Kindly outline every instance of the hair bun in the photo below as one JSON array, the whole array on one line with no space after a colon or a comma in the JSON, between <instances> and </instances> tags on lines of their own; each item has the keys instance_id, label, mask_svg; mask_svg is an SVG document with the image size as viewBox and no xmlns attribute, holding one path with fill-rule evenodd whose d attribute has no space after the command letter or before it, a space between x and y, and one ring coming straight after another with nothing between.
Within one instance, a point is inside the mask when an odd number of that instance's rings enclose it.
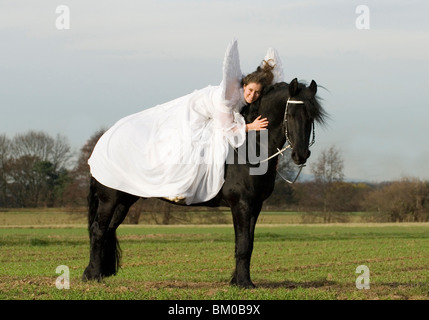
<instances>
[{"instance_id":1,"label":"hair bun","mask_svg":"<svg viewBox=\"0 0 429 320\"><path fill-rule=\"evenodd\" d=\"M275 65L275 64L271 65L270 61L271 61L275 62L271 59L267 61L263 59L262 67L260 66L257 67L256 71L253 72L249 74L242 79L242 84L246 85L250 83L258 83L262 84L263 87L267 86L271 84L274 78L274 75L272 71L274 69Z\"/></svg>"}]
</instances>

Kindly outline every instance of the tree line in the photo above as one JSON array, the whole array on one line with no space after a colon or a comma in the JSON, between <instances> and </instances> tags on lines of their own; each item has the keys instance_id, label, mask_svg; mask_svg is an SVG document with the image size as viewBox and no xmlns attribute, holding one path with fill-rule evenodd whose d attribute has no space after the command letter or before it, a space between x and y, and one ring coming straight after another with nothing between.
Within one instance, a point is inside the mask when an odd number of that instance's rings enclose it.
<instances>
[{"instance_id":1,"label":"tree line","mask_svg":"<svg viewBox=\"0 0 429 320\"><path fill-rule=\"evenodd\" d=\"M416 222L429 221L429 182L413 177L405 177L399 180L376 183L366 182L344 182L344 162L338 149L333 146L322 152L311 166L312 177L311 181L302 182L291 185L281 180L276 183L276 187L272 195L265 203L265 209L280 210L289 210L314 213L323 218L324 222L340 222L346 217L340 213L349 212L367 212L367 220L379 222L405 222Z\"/></svg>"},{"instance_id":2,"label":"tree line","mask_svg":"<svg viewBox=\"0 0 429 320\"><path fill-rule=\"evenodd\" d=\"M296 174L296 168L287 161L288 154L281 158L278 165L280 173L273 194L264 204L264 210L313 212L322 216L325 222L331 222L334 217L345 212L367 212L372 214L375 221L429 221L429 182L409 177L400 180L379 183L353 182L344 181L344 162L338 149L331 147L321 153L311 166L312 179L302 182L298 182L292 185L284 181L283 176L292 181ZM0 207L7 208L62 207L81 208L86 206L86 198L89 188L90 173L87 161L97 141L104 132L102 128L92 135L75 155L66 137L59 135L54 137L42 131L29 131L10 138L5 135L0 135ZM156 207L170 214L171 209L165 205ZM152 201L146 205L154 206ZM180 210L187 210L185 206Z\"/></svg>"},{"instance_id":3,"label":"tree line","mask_svg":"<svg viewBox=\"0 0 429 320\"><path fill-rule=\"evenodd\" d=\"M79 206L85 205L85 201L89 180L89 168L86 163L96 142L104 131L96 132L81 149L77 157L73 152L67 138L61 135L53 137L45 132L32 130L25 133L16 135L11 139L4 134L0 136L0 207L23 208L46 207Z\"/></svg>"}]
</instances>

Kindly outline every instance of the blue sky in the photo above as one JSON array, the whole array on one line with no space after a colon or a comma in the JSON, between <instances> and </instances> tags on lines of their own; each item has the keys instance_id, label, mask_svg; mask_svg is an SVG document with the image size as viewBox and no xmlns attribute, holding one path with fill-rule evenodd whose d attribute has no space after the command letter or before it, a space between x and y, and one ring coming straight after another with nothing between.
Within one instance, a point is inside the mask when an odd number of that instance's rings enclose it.
<instances>
[{"instance_id":1,"label":"blue sky","mask_svg":"<svg viewBox=\"0 0 429 320\"><path fill-rule=\"evenodd\" d=\"M2 46L0 53L0 134L11 136L33 129L66 136L77 151L96 130L109 127L122 117L221 81L223 56L227 45L234 37L238 39L243 73L250 72L260 63L269 47L276 47L281 57L287 82L296 77L309 83L312 79L329 90L320 89L319 93L332 119L327 129L316 128L317 137L308 164L317 161L317 154L335 144L344 160L346 178L363 179L377 182L411 176L429 179L429 150L426 136L429 114L429 104L425 96L429 85L429 3L425 1L373 1L369 4L358 1L135 1L68 0L60 1L0 0L0 39ZM61 4L70 8L70 30L57 30L55 22L59 15L55 11ZM370 30L356 29L356 8L363 4L369 8Z\"/></svg>"}]
</instances>

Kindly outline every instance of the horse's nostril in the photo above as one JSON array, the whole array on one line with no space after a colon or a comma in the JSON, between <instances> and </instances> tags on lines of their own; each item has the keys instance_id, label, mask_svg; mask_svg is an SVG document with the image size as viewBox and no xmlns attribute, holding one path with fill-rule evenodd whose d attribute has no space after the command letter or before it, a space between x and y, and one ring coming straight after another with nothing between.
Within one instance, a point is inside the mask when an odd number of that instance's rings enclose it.
<instances>
[{"instance_id":1,"label":"horse's nostril","mask_svg":"<svg viewBox=\"0 0 429 320\"><path fill-rule=\"evenodd\" d=\"M311 153L310 150L308 150L305 152L298 153L297 151L293 150L291 153L291 157L295 163L299 165L304 164L305 164L307 159L309 158Z\"/></svg>"}]
</instances>

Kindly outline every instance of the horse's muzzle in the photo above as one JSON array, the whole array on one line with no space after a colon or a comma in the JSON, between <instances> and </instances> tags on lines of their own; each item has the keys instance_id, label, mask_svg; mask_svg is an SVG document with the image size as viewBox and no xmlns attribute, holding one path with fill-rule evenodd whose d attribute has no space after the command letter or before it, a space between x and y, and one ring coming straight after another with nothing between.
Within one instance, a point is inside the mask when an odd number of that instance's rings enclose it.
<instances>
[{"instance_id":1,"label":"horse's muzzle","mask_svg":"<svg viewBox=\"0 0 429 320\"><path fill-rule=\"evenodd\" d=\"M294 150L292 152L291 156L296 165L301 165L305 164L307 160L310 156L311 155L311 151L307 149L306 151L302 152L298 152Z\"/></svg>"}]
</instances>

